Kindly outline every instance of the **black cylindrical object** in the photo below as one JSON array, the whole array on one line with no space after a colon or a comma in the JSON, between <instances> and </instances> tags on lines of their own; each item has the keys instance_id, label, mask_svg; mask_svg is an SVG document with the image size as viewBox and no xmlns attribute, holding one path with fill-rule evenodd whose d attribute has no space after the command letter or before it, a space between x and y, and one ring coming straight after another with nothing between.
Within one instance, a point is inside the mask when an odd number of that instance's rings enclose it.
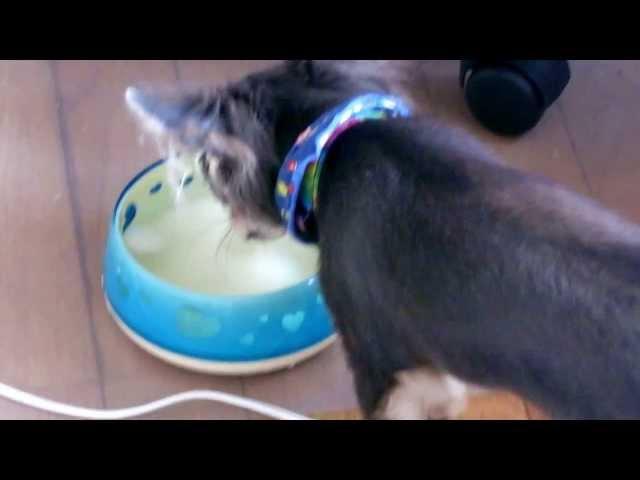
<instances>
[{"instance_id":1,"label":"black cylindrical object","mask_svg":"<svg viewBox=\"0 0 640 480\"><path fill-rule=\"evenodd\" d=\"M507 135L520 135L532 129L540 120L547 109L558 99L570 80L570 70L568 61L564 60L463 60L460 69L460 82L465 94L465 100L475 118L487 128L496 133Z\"/></svg>"}]
</instances>

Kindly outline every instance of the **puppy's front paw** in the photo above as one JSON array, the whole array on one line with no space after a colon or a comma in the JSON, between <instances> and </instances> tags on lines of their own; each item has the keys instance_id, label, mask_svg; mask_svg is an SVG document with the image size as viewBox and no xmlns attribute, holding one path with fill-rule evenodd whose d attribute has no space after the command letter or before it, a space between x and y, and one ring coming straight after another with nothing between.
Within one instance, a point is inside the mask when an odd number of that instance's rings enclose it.
<instances>
[{"instance_id":1,"label":"puppy's front paw","mask_svg":"<svg viewBox=\"0 0 640 480\"><path fill-rule=\"evenodd\" d=\"M382 403L374 418L384 420L448 420L458 418L466 408L467 390L465 384L448 374L425 368L401 372L396 375L396 383Z\"/></svg>"}]
</instances>

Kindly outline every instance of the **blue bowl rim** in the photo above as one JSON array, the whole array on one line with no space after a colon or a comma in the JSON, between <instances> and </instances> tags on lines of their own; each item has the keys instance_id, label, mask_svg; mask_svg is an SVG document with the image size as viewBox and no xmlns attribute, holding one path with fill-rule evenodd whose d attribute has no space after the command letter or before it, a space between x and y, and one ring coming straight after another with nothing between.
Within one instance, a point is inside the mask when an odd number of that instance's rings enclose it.
<instances>
[{"instance_id":1,"label":"blue bowl rim","mask_svg":"<svg viewBox=\"0 0 640 480\"><path fill-rule=\"evenodd\" d=\"M118 216L122 207L122 203L128 192L139 180L151 171L164 164L167 160L161 159L146 167L134 176L125 186L116 201L108 235L113 237L116 243L116 248L123 253L124 257L131 266L148 281L152 284L155 283L172 294L189 300L198 302L219 301L237 302L261 300L276 295L284 295L304 287L317 284L317 273L302 280L288 287L264 293L248 295L230 295L204 294L181 287L153 274L137 261L126 246L117 223Z\"/></svg>"}]
</instances>

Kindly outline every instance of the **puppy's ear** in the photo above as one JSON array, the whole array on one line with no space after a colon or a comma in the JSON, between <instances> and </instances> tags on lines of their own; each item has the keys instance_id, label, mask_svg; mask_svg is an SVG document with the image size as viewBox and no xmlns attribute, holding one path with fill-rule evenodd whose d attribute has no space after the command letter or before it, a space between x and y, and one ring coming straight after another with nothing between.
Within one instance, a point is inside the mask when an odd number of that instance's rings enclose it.
<instances>
[{"instance_id":1,"label":"puppy's ear","mask_svg":"<svg viewBox=\"0 0 640 480\"><path fill-rule=\"evenodd\" d=\"M335 68L334 62L329 60L293 60L287 62L287 66L289 74L302 81L305 86L318 89L337 89L349 83L348 78L340 70Z\"/></svg>"},{"instance_id":2,"label":"puppy's ear","mask_svg":"<svg viewBox=\"0 0 640 480\"><path fill-rule=\"evenodd\" d=\"M315 75L315 64L313 60L288 60L287 63L287 67L290 73L294 75L299 78L303 79L307 83L313 83Z\"/></svg>"},{"instance_id":3,"label":"puppy's ear","mask_svg":"<svg viewBox=\"0 0 640 480\"><path fill-rule=\"evenodd\" d=\"M202 112L208 100L204 92L198 91L186 93L167 90L163 91L140 87L130 87L126 89L125 98L127 106L135 116L142 124L143 128L150 133L160 136L174 137L184 141L190 137L198 136L198 131L204 129Z\"/></svg>"}]
</instances>

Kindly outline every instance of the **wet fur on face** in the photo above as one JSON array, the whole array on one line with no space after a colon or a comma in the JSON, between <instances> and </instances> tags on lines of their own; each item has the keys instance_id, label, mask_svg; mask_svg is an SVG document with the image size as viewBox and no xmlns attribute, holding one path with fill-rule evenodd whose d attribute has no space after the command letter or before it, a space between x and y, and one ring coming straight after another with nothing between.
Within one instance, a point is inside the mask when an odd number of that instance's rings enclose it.
<instances>
[{"instance_id":1,"label":"wet fur on face","mask_svg":"<svg viewBox=\"0 0 640 480\"><path fill-rule=\"evenodd\" d=\"M348 355L361 407L368 417L396 418L445 416L463 403L461 383L512 391L536 403L555 418L640 418L640 229L594 202L541 177L529 175L506 166L473 138L418 114L414 118L364 123L342 134L329 151L320 181L318 218L321 286ZM274 227L279 224L272 197L279 165L298 134L325 111L352 95L373 89L403 92L412 100L421 96L420 63L366 62L295 61L252 75L218 91L165 97L152 92L135 91L129 102L166 135L173 135L186 147L206 154L201 163L213 189L241 217L257 225ZM443 388L441 393L420 394L420 388Z\"/></svg>"},{"instance_id":2,"label":"wet fur on face","mask_svg":"<svg viewBox=\"0 0 640 480\"><path fill-rule=\"evenodd\" d=\"M190 155L197 155L199 165L215 195L230 207L235 221L242 224L251 236L258 237L280 230L280 220L273 201L273 189L282 160L296 137L306 128L309 119L322 114L325 108L360 92L393 90L395 84L400 90L402 82L397 79L411 73L403 62L398 62L395 68L386 69L378 62L342 61L290 61L268 70L257 73L225 87L212 90L203 89L187 92L167 91L138 87L128 88L126 96L127 104L146 130ZM355 67L360 70L357 75L346 74ZM380 71L393 72L392 76L381 75Z\"/></svg>"}]
</instances>

